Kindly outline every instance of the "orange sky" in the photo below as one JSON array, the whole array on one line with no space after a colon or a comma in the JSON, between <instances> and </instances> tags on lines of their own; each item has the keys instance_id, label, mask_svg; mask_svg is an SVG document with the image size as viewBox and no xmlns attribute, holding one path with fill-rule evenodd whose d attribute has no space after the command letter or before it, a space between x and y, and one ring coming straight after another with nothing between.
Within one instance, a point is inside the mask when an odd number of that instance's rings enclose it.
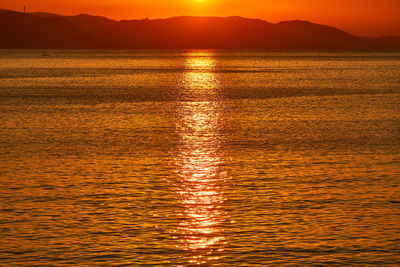
<instances>
[{"instance_id":1,"label":"orange sky","mask_svg":"<svg viewBox=\"0 0 400 267\"><path fill-rule=\"evenodd\" d=\"M182 15L225 16L235 15L252 18L260 18L272 22L287 20L301 19L337 27L354 34L361 35L400 35L400 0L83 0L1 0L0 7L15 10L22 10L25 4L29 12L38 11L45 11L68 15L73 15L81 13L100 15L116 19L131 19L147 17L152 18L162 18Z\"/></svg>"}]
</instances>

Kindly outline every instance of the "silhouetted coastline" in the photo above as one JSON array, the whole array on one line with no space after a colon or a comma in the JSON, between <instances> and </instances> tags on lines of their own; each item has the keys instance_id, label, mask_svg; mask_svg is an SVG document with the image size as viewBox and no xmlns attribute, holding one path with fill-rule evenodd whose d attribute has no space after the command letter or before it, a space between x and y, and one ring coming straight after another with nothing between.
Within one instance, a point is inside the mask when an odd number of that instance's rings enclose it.
<instances>
[{"instance_id":1,"label":"silhouetted coastline","mask_svg":"<svg viewBox=\"0 0 400 267\"><path fill-rule=\"evenodd\" d=\"M124 20L120 21L113 20L103 17L87 15L68 16L46 13L33 13L25 14L21 12L2 10L0 14L0 48L7 49L130 49L276 49L299 50L348 50L400 50L400 37L357 37L335 28L304 21L283 21L275 24L260 20L237 17L178 17L163 19Z\"/></svg>"}]
</instances>

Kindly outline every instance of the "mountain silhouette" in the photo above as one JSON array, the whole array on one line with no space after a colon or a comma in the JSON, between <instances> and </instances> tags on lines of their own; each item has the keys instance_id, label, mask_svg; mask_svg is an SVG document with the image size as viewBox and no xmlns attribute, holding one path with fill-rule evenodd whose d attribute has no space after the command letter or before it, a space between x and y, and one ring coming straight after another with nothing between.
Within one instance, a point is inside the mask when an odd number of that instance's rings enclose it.
<instances>
[{"instance_id":1,"label":"mountain silhouette","mask_svg":"<svg viewBox=\"0 0 400 267\"><path fill-rule=\"evenodd\" d=\"M212 48L219 49L359 49L371 49L375 50L386 49L400 49L400 37L365 38L353 36L341 30L331 27L300 20L279 22L275 24L256 19L249 19L235 16L223 18L219 17L194 17L184 16L165 19L122 20L118 21L98 16L85 15L67 16L40 12L27 14L3 9L0 13L0 48L21 48L65 49L80 48L103 49L198 49Z\"/></svg>"}]
</instances>

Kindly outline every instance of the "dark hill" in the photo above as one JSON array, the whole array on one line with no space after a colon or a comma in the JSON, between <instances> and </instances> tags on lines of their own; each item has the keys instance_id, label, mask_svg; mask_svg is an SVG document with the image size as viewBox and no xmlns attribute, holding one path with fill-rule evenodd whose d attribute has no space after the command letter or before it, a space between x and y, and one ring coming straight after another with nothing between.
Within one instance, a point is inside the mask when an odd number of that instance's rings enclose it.
<instances>
[{"instance_id":1,"label":"dark hill","mask_svg":"<svg viewBox=\"0 0 400 267\"><path fill-rule=\"evenodd\" d=\"M0 48L67 48L85 48L90 46L91 39L87 37L85 32L78 26L64 17L58 16L52 16L40 17L32 15L26 15L22 13L7 11L0 12Z\"/></svg>"},{"instance_id":2,"label":"dark hill","mask_svg":"<svg viewBox=\"0 0 400 267\"><path fill-rule=\"evenodd\" d=\"M361 38L350 35L338 29L303 21L290 21L273 24L261 20L236 17L176 17L167 19L143 20L126 20L118 21L91 15L64 16L46 13L33 13L27 14L11 11L0 11L0 48L89 48L122 49L178 49L201 48L238 49L396 49L400 48L398 39Z\"/></svg>"}]
</instances>

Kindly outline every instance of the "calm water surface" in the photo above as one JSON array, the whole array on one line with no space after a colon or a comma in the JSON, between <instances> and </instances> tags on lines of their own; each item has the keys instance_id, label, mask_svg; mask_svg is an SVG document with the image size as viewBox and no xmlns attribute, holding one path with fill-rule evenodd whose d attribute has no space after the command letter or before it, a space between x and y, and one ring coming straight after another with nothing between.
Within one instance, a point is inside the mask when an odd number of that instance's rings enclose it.
<instances>
[{"instance_id":1,"label":"calm water surface","mask_svg":"<svg viewBox=\"0 0 400 267\"><path fill-rule=\"evenodd\" d=\"M0 55L0 266L284 266L400 266L400 53L181 51L29 51L1 50Z\"/></svg>"}]
</instances>

